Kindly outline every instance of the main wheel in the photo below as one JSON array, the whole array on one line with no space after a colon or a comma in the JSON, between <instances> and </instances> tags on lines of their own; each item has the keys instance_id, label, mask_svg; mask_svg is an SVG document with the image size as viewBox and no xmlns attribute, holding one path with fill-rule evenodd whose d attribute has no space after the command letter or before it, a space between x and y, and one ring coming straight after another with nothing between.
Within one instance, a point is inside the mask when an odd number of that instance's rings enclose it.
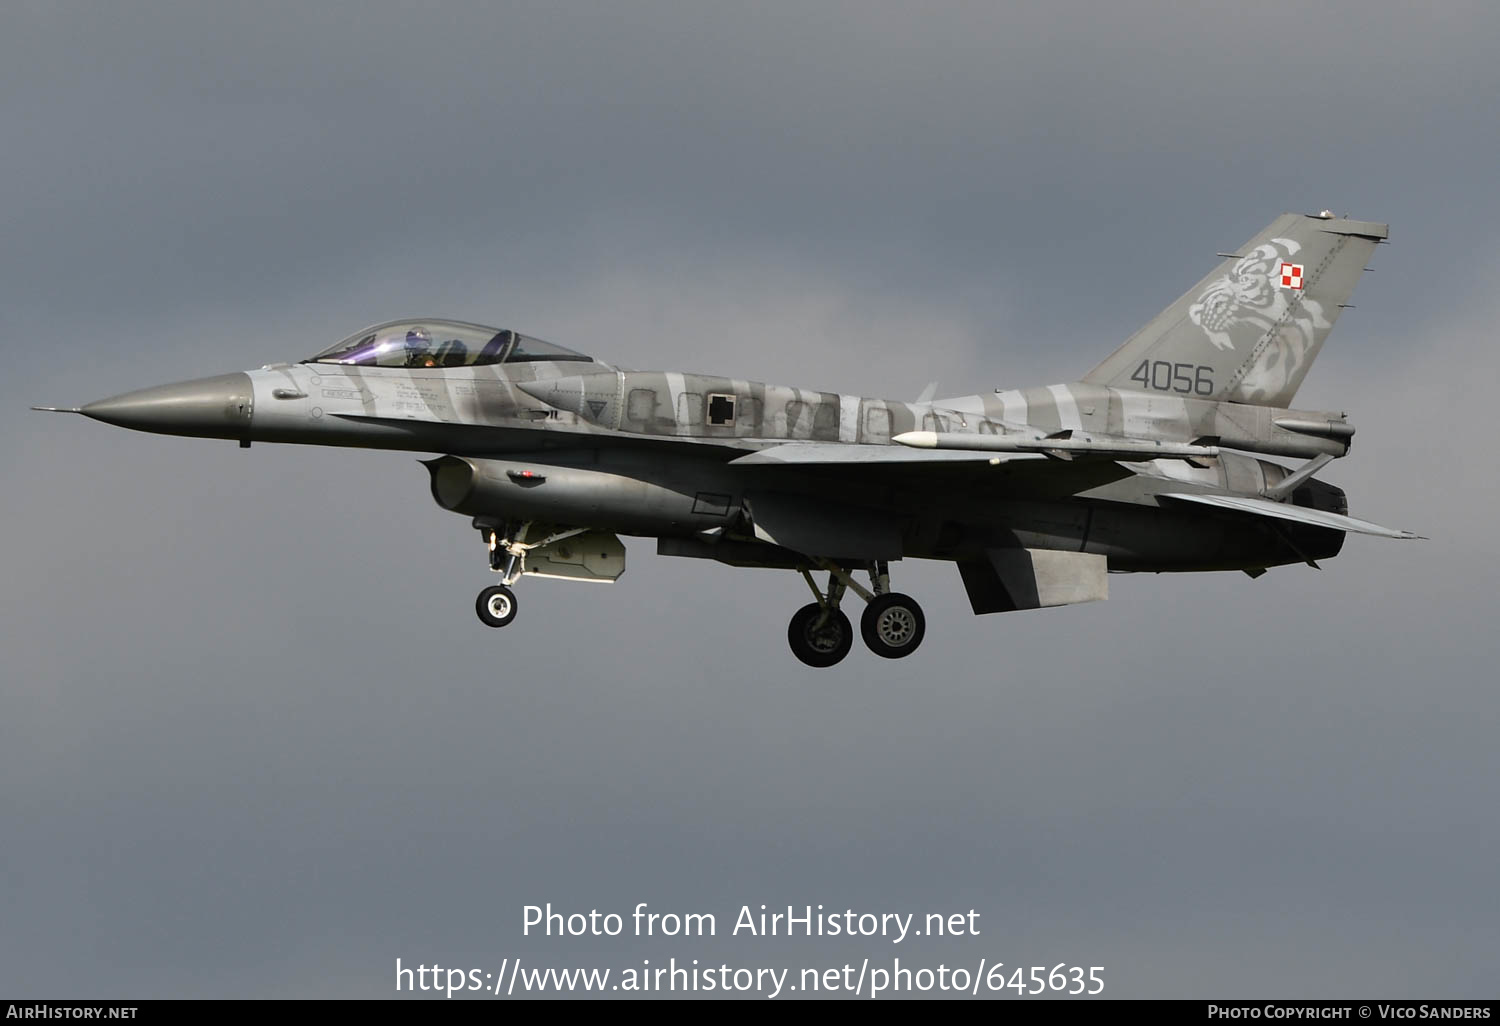
<instances>
[{"instance_id":1,"label":"main wheel","mask_svg":"<svg viewBox=\"0 0 1500 1026\"><path fill-rule=\"evenodd\" d=\"M476 603L476 611L480 620L488 626L497 628L506 626L515 618L517 611L517 603L513 591L505 585L495 585L484 589L479 593Z\"/></svg>"},{"instance_id":2,"label":"main wheel","mask_svg":"<svg viewBox=\"0 0 1500 1026\"><path fill-rule=\"evenodd\" d=\"M919 647L925 633L925 617L918 603L909 596L898 593L885 593L868 602L861 619L861 634L866 644L875 654L887 658L899 658L909 655Z\"/></svg>"},{"instance_id":3,"label":"main wheel","mask_svg":"<svg viewBox=\"0 0 1500 1026\"><path fill-rule=\"evenodd\" d=\"M823 617L823 609L818 603L812 603L798 610L791 620L788 630L788 642L795 656L807 665L820 668L834 665L844 658L852 647L853 635L852 625L846 615L836 610Z\"/></svg>"}]
</instances>

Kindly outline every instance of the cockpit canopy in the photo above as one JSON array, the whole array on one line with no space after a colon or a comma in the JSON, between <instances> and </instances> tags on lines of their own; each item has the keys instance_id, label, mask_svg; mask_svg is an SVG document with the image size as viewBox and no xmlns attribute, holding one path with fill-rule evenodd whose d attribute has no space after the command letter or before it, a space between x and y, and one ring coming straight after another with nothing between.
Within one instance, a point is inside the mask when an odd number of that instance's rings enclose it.
<instances>
[{"instance_id":1,"label":"cockpit canopy","mask_svg":"<svg viewBox=\"0 0 1500 1026\"><path fill-rule=\"evenodd\" d=\"M368 328L339 342L305 362L366 366L412 368L438 368L541 361L594 362L591 357L516 332L456 321L427 320L391 322Z\"/></svg>"}]
</instances>

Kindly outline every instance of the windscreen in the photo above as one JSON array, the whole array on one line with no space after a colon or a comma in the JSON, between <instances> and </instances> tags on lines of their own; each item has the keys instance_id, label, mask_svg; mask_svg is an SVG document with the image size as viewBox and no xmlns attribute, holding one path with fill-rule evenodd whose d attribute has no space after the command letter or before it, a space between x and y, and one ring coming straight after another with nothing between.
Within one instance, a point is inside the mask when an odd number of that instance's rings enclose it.
<instances>
[{"instance_id":1,"label":"windscreen","mask_svg":"<svg viewBox=\"0 0 1500 1026\"><path fill-rule=\"evenodd\" d=\"M469 323L430 320L421 322L391 322L355 334L313 357L308 362L381 367L420 368L462 367L510 362L569 361L592 362L591 358L562 347L507 330L499 330Z\"/></svg>"}]
</instances>

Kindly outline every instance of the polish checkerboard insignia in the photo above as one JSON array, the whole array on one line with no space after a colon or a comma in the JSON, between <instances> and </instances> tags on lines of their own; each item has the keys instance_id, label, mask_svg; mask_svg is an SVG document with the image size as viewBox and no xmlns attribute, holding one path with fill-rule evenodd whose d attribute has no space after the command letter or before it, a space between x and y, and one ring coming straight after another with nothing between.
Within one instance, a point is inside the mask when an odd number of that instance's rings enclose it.
<instances>
[{"instance_id":1,"label":"polish checkerboard insignia","mask_svg":"<svg viewBox=\"0 0 1500 1026\"><path fill-rule=\"evenodd\" d=\"M1280 285L1284 288L1299 290L1303 289L1304 265L1282 262L1280 266Z\"/></svg>"}]
</instances>

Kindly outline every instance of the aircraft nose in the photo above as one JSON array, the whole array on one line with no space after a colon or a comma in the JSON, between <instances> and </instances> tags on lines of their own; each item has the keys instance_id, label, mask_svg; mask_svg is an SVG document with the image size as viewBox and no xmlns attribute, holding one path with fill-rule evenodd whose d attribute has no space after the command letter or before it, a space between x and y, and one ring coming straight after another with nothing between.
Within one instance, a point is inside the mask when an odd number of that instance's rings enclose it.
<instances>
[{"instance_id":1,"label":"aircraft nose","mask_svg":"<svg viewBox=\"0 0 1500 1026\"><path fill-rule=\"evenodd\" d=\"M83 406L79 412L101 422L137 430L168 434L242 439L248 436L253 409L253 391L250 377L245 372L227 374L147 388L100 400Z\"/></svg>"}]
</instances>

